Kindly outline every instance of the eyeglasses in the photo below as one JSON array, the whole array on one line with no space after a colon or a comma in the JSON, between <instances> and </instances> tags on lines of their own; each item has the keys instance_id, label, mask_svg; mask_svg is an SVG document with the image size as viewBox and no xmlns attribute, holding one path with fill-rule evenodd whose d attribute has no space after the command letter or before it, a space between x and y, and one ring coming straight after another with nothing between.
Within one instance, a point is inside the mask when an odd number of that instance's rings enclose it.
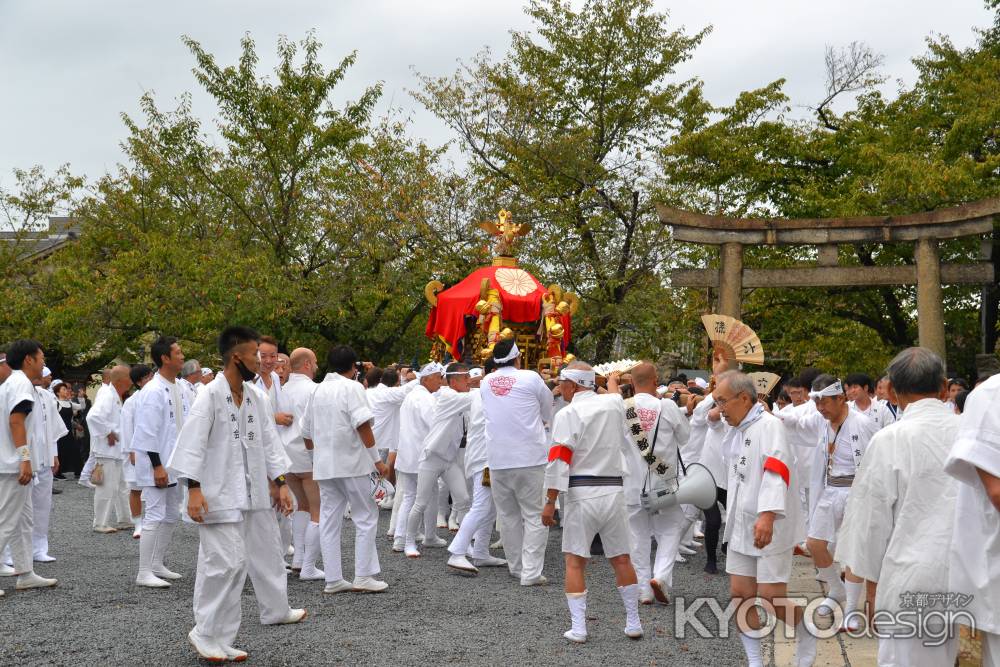
<instances>
[{"instance_id":1,"label":"eyeglasses","mask_svg":"<svg viewBox=\"0 0 1000 667\"><path fill-rule=\"evenodd\" d=\"M736 399L740 396L745 394L745 392L740 392L730 398L723 398L716 396L714 398L715 403L721 408L724 408L726 404Z\"/></svg>"}]
</instances>

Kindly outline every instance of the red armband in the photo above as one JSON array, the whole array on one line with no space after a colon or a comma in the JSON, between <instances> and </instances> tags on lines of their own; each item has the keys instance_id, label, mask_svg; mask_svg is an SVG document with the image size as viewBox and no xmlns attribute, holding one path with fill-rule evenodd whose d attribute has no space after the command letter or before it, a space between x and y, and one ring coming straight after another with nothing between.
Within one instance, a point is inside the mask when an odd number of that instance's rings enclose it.
<instances>
[{"instance_id":1,"label":"red armband","mask_svg":"<svg viewBox=\"0 0 1000 667\"><path fill-rule=\"evenodd\" d=\"M551 447L549 454L548 461L550 462L558 459L564 461L567 465L571 464L573 452L571 449L563 445L555 445Z\"/></svg>"},{"instance_id":2,"label":"red armband","mask_svg":"<svg viewBox=\"0 0 1000 667\"><path fill-rule=\"evenodd\" d=\"M778 459L773 457L767 457L764 463L763 469L766 471L771 471L781 476L787 487L790 482L790 475L789 470L785 463Z\"/></svg>"}]
</instances>

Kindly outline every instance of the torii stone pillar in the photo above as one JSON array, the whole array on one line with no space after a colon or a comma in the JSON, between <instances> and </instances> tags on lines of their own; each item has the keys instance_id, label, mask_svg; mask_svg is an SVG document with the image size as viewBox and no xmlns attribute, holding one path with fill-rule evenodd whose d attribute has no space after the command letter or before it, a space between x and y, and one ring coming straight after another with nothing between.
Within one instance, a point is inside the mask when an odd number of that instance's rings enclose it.
<instances>
[{"instance_id":1,"label":"torii stone pillar","mask_svg":"<svg viewBox=\"0 0 1000 667\"><path fill-rule=\"evenodd\" d=\"M941 272L937 239L921 238L916 242L914 254L917 271L917 291L918 337L920 346L932 350L943 359L947 359L945 337Z\"/></svg>"},{"instance_id":2,"label":"torii stone pillar","mask_svg":"<svg viewBox=\"0 0 1000 667\"><path fill-rule=\"evenodd\" d=\"M733 242L721 244L720 254L719 313L739 319L741 315L741 302L743 282L743 253L742 244Z\"/></svg>"}]
</instances>

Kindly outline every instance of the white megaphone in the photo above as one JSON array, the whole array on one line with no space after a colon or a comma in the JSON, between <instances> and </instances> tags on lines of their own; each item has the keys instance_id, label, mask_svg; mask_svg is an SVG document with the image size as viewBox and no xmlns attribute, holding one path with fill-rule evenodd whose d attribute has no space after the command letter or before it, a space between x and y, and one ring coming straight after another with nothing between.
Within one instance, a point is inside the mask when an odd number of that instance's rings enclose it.
<instances>
[{"instance_id":1,"label":"white megaphone","mask_svg":"<svg viewBox=\"0 0 1000 667\"><path fill-rule=\"evenodd\" d=\"M709 509L716 503L717 493L714 477L707 467L697 462L687 466L686 475L675 490L670 490L666 488L653 489L641 494L641 505L647 512L654 514L663 509L682 504L691 504L703 510Z\"/></svg>"}]
</instances>

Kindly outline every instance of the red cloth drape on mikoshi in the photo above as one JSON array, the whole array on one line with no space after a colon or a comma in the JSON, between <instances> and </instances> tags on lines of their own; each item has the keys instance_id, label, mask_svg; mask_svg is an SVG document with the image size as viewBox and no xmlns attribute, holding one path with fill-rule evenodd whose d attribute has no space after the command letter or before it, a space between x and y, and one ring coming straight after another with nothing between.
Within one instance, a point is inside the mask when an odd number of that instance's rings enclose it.
<instances>
[{"instance_id":1,"label":"red cloth drape on mikoshi","mask_svg":"<svg viewBox=\"0 0 1000 667\"><path fill-rule=\"evenodd\" d=\"M498 290L503 304L501 316L502 321L515 323L536 322L541 318L541 302L546 290L534 277L520 269L492 266L479 268L457 284L442 291L437 296L437 305L431 309L425 334L432 340L439 336L449 345L449 352L454 353L460 340L467 334L463 317L478 315L474 307L480 298L480 283L485 278L489 278L491 288ZM534 283L534 290L522 295L513 294L505 290L496 279L497 270L506 271L517 271L527 277ZM568 325L565 338L568 342Z\"/></svg>"}]
</instances>

